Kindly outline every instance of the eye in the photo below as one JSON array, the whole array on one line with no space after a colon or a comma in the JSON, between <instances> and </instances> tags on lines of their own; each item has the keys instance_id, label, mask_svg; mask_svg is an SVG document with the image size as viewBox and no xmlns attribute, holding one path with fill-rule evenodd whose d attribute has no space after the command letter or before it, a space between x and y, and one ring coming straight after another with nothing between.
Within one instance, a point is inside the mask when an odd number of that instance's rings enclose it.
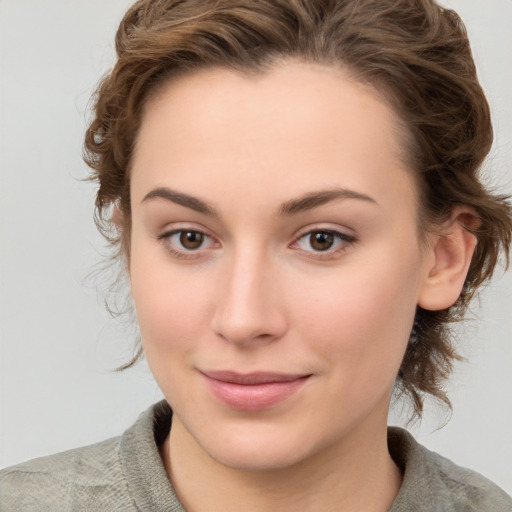
<instances>
[{"instance_id":1,"label":"eye","mask_svg":"<svg viewBox=\"0 0 512 512\"><path fill-rule=\"evenodd\" d=\"M355 237L334 230L322 229L317 229L315 230L311 230L300 237L295 244L301 250L311 253L326 253L326 256L344 250L355 241Z\"/></svg>"},{"instance_id":2,"label":"eye","mask_svg":"<svg viewBox=\"0 0 512 512\"><path fill-rule=\"evenodd\" d=\"M193 229L177 229L164 233L158 236L158 238L163 244L166 249L174 255L178 257L184 257L199 256L202 250L205 250L214 247L216 243L212 238L201 231Z\"/></svg>"},{"instance_id":3,"label":"eye","mask_svg":"<svg viewBox=\"0 0 512 512\"><path fill-rule=\"evenodd\" d=\"M200 248L204 242L205 236L203 233L195 231L188 231L184 230L174 234L171 238L171 240L176 238L180 245L187 250L195 250Z\"/></svg>"},{"instance_id":4,"label":"eye","mask_svg":"<svg viewBox=\"0 0 512 512\"><path fill-rule=\"evenodd\" d=\"M314 232L307 235L305 237L310 247L316 251L325 251L331 249L336 241L335 236L332 232Z\"/></svg>"}]
</instances>

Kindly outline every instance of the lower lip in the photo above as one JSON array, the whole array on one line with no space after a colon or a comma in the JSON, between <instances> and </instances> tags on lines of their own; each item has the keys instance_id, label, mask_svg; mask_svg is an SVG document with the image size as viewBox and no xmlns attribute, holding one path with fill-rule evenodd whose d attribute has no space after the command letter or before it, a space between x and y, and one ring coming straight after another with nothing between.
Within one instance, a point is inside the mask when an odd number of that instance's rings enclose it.
<instances>
[{"instance_id":1,"label":"lower lip","mask_svg":"<svg viewBox=\"0 0 512 512\"><path fill-rule=\"evenodd\" d=\"M228 406L234 409L249 411L257 411L267 409L284 401L298 391L305 383L310 378L307 376L290 381L268 383L251 385L242 385L218 380L205 376L207 382L211 390L215 397Z\"/></svg>"}]
</instances>

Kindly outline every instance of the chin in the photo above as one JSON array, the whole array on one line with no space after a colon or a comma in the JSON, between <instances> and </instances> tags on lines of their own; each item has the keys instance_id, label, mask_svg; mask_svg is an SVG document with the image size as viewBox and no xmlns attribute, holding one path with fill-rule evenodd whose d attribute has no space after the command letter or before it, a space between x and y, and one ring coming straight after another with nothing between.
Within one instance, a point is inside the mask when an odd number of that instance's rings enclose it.
<instances>
[{"instance_id":1,"label":"chin","mask_svg":"<svg viewBox=\"0 0 512 512\"><path fill-rule=\"evenodd\" d=\"M292 429L288 426L269 423L257 424L249 424L232 426L223 431L217 428L215 433L211 433L205 437L196 440L205 452L218 463L233 469L248 471L274 471L291 467L310 457L320 449L308 433L303 431L299 428Z\"/></svg>"},{"instance_id":2,"label":"chin","mask_svg":"<svg viewBox=\"0 0 512 512\"><path fill-rule=\"evenodd\" d=\"M292 448L280 446L273 446L266 443L262 446L258 443L232 443L229 448L216 446L209 451L209 455L217 462L229 468L244 471L254 472L279 471L293 466L306 459L308 454L298 451L298 447Z\"/></svg>"}]
</instances>

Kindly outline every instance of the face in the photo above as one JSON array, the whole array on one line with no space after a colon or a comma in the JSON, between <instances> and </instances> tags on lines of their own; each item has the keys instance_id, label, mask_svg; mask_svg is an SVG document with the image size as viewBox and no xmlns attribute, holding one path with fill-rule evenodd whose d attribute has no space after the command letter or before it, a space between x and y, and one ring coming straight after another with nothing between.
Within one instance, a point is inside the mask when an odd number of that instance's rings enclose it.
<instances>
[{"instance_id":1,"label":"face","mask_svg":"<svg viewBox=\"0 0 512 512\"><path fill-rule=\"evenodd\" d=\"M146 357L158 383L174 411L173 425L181 426L197 448L227 466L250 469L281 468L371 436L385 428L390 395L407 344L420 291L427 271L417 232L417 195L413 179L404 162L402 133L395 113L375 92L350 78L345 71L288 61L259 76L246 76L222 69L206 70L171 81L147 104L132 164L131 200L132 214L130 277Z\"/></svg>"}]
</instances>

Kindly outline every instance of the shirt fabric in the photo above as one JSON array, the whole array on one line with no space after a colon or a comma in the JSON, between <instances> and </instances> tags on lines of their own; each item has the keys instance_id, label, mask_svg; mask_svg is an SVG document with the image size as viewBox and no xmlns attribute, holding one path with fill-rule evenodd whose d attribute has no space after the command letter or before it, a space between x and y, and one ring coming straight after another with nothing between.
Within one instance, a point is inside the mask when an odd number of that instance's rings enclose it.
<instances>
[{"instance_id":1,"label":"shirt fabric","mask_svg":"<svg viewBox=\"0 0 512 512\"><path fill-rule=\"evenodd\" d=\"M92 445L37 459L0 471L0 512L122 511L127 512L185 512L169 480L161 459L158 448L168 434L171 425L172 413L170 406L164 400L152 406L121 436ZM403 484L389 512L512 512L512 498L494 484L479 474L459 466L418 444L408 432L400 428L390 427L388 431L388 444L391 455L403 473Z\"/></svg>"}]
</instances>

